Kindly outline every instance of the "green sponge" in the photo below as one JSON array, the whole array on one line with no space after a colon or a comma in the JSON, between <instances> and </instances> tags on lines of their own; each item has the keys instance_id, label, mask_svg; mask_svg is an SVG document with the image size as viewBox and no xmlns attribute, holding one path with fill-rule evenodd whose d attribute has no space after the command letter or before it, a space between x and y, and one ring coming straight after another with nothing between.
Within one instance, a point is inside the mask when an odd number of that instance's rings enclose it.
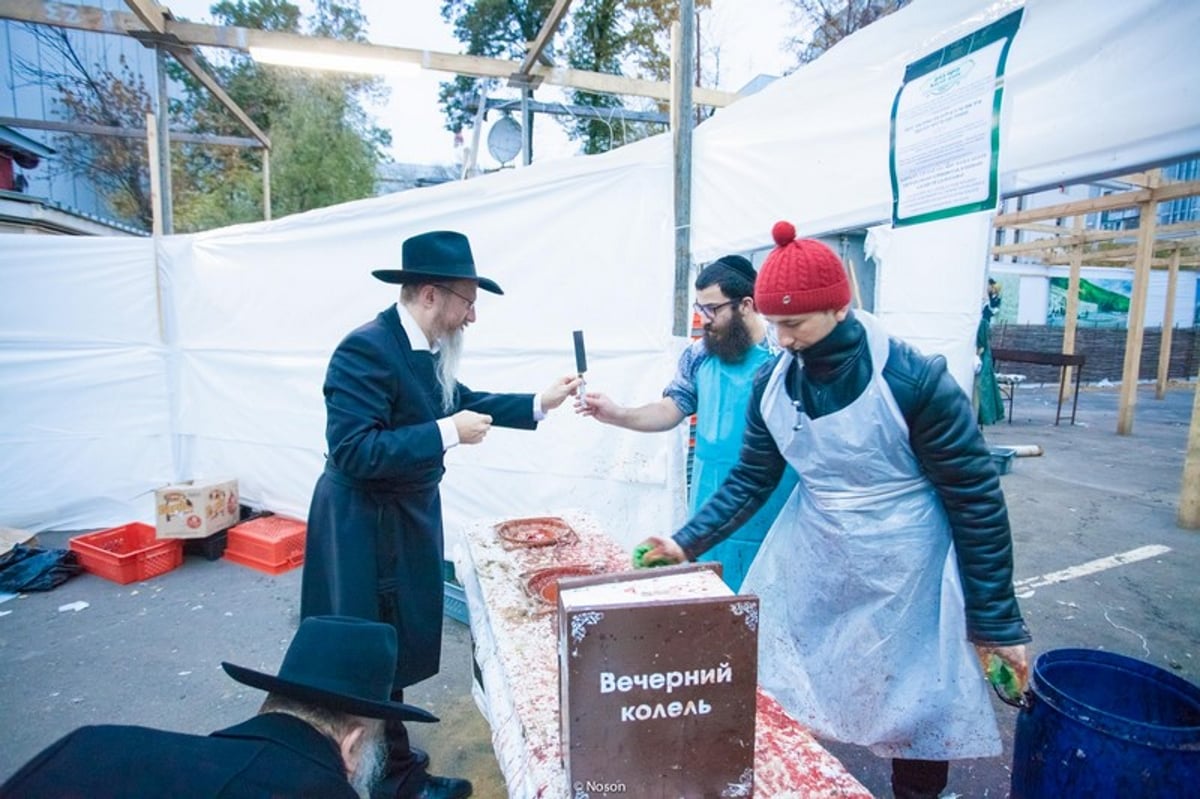
<instances>
[{"instance_id":1,"label":"green sponge","mask_svg":"<svg viewBox=\"0 0 1200 799\"><path fill-rule=\"evenodd\" d=\"M632 561L634 568L647 568L671 565L669 560L659 557L653 558L649 560L645 560L645 555L654 547L650 544L644 543L639 545L633 550Z\"/></svg>"},{"instance_id":2,"label":"green sponge","mask_svg":"<svg viewBox=\"0 0 1200 799\"><path fill-rule=\"evenodd\" d=\"M994 654L989 654L987 662L986 675L990 683L1002 693L1009 700L1018 701L1022 698L1019 684L1016 675L1003 659Z\"/></svg>"}]
</instances>

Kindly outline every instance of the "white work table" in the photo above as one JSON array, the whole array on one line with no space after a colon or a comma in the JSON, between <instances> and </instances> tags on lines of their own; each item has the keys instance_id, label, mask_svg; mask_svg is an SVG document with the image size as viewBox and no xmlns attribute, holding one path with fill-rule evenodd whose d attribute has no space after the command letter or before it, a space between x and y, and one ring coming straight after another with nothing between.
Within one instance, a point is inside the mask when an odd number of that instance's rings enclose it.
<instances>
[{"instance_id":1,"label":"white work table","mask_svg":"<svg viewBox=\"0 0 1200 799\"><path fill-rule=\"evenodd\" d=\"M619 572L630 568L630 554L614 543L586 513L569 511L552 514L565 520L579 535L575 543L535 548L506 549L493 528L501 519L476 522L464 528L455 566L466 596L480 684L475 685L475 699L491 727L496 756L512 799L565 799L571 796L561 755L557 631L554 611L536 602L524 591L522 575L541 568L576 563L603 567L603 571ZM755 797L868 798L872 795L781 706L759 688L756 719L754 793Z\"/></svg>"}]
</instances>

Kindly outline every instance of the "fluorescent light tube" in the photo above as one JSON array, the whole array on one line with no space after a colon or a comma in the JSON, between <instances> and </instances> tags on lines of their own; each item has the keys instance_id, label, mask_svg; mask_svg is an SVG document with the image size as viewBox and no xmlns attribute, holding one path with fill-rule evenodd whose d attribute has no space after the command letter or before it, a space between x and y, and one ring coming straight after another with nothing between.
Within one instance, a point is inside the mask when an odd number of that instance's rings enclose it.
<instances>
[{"instance_id":1,"label":"fluorescent light tube","mask_svg":"<svg viewBox=\"0 0 1200 799\"><path fill-rule=\"evenodd\" d=\"M254 46L249 48L250 55L257 62L305 69L342 72L399 76L413 76L419 72L420 66L416 63L384 58L374 58L300 50L268 48Z\"/></svg>"}]
</instances>

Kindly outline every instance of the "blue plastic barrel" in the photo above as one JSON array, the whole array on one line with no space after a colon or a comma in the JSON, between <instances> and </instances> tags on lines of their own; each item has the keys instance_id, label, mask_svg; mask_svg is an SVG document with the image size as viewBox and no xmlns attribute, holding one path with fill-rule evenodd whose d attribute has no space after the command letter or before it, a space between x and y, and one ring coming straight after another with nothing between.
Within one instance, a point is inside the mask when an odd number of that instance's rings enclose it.
<instances>
[{"instance_id":1,"label":"blue plastic barrel","mask_svg":"<svg viewBox=\"0 0 1200 799\"><path fill-rule=\"evenodd\" d=\"M1019 711L1015 733L1011 799L1035 799L1069 797L1126 799L1200 796L1200 687L1151 664L1112 653L1081 649L1058 649L1041 654L1035 661L1028 694L1029 706Z\"/></svg>"}]
</instances>

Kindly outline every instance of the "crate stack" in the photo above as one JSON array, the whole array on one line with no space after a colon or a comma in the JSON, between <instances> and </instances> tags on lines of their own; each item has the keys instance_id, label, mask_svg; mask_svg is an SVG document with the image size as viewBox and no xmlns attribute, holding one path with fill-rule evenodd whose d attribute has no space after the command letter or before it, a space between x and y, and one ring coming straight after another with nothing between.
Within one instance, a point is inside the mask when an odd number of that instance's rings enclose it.
<instances>
[{"instance_id":1,"label":"crate stack","mask_svg":"<svg viewBox=\"0 0 1200 799\"><path fill-rule=\"evenodd\" d=\"M161 539L182 539L183 554L202 556L211 561L220 558L226 546L226 530L239 521L241 514L237 479L217 479L213 480L192 480L162 487L155 491L157 536Z\"/></svg>"},{"instance_id":2,"label":"crate stack","mask_svg":"<svg viewBox=\"0 0 1200 799\"><path fill-rule=\"evenodd\" d=\"M198 554L211 561L221 558L272 575L280 575L304 563L306 522L240 506L237 480L194 480L162 487L155 492L156 525L134 523L73 537L69 545L86 571L122 584L150 579L169 572L182 564L184 554Z\"/></svg>"}]
</instances>

